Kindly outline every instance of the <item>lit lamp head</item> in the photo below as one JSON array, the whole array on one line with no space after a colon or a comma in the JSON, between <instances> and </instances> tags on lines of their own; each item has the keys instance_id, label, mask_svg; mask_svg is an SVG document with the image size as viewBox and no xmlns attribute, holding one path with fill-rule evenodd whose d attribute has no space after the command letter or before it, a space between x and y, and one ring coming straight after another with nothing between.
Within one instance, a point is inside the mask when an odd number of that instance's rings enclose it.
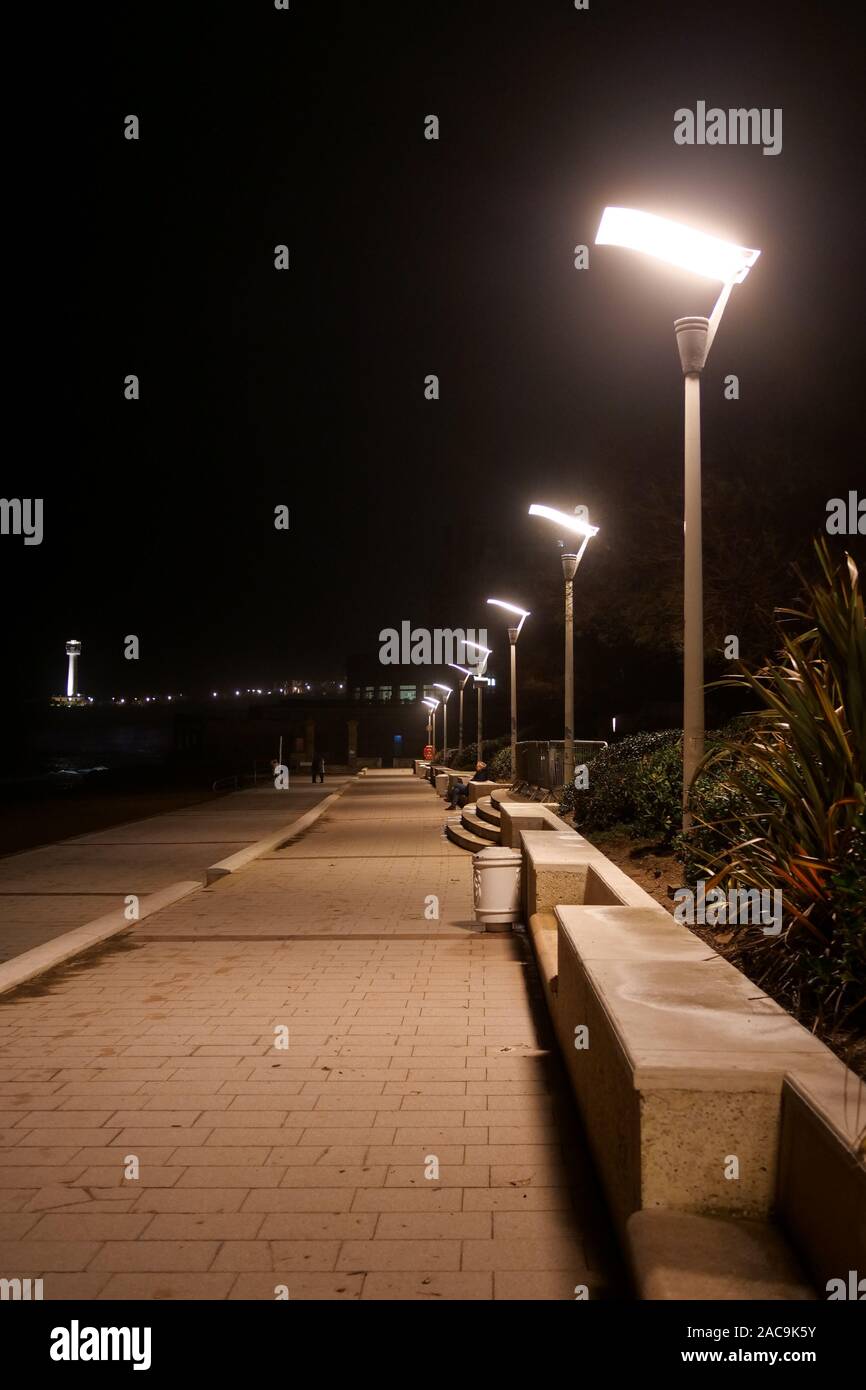
<instances>
[{"instance_id":1,"label":"lit lamp head","mask_svg":"<svg viewBox=\"0 0 866 1390\"><path fill-rule=\"evenodd\" d=\"M440 683L434 683L434 688L438 689L444 693L444 699L446 703L452 692L453 694L452 688L446 686Z\"/></svg>"},{"instance_id":2,"label":"lit lamp head","mask_svg":"<svg viewBox=\"0 0 866 1390\"><path fill-rule=\"evenodd\" d=\"M587 544L598 533L599 528L590 524L580 510L574 514L569 514L541 504L531 504L528 514L542 517L556 525L560 532L565 531L582 537L582 542L578 553L567 552L562 555L563 574L566 580L573 579ZM564 546L564 540L559 543Z\"/></svg>"},{"instance_id":3,"label":"lit lamp head","mask_svg":"<svg viewBox=\"0 0 866 1390\"><path fill-rule=\"evenodd\" d=\"M685 375L701 373L732 288L743 281L761 253L661 217L629 208L609 207L604 210L596 237L596 244L618 246L638 251L690 272L721 283L721 291L710 317L692 316L676 319L675 328L682 369Z\"/></svg>"},{"instance_id":4,"label":"lit lamp head","mask_svg":"<svg viewBox=\"0 0 866 1390\"><path fill-rule=\"evenodd\" d=\"M529 611L523 609L518 606L505 601L489 597L486 603L497 606L519 617L519 622L516 626L512 623L508 630L510 643L515 644L526 619L530 615Z\"/></svg>"},{"instance_id":5,"label":"lit lamp head","mask_svg":"<svg viewBox=\"0 0 866 1390\"><path fill-rule=\"evenodd\" d=\"M455 663L448 663L451 668L457 670L465 677L461 683L461 690L464 689L469 679L472 677L473 673L470 669L466 668Z\"/></svg>"},{"instance_id":6,"label":"lit lamp head","mask_svg":"<svg viewBox=\"0 0 866 1390\"><path fill-rule=\"evenodd\" d=\"M476 642L464 638L464 646L467 648L472 648L480 654L477 660L477 665L475 669L472 673L477 681L482 676L492 650Z\"/></svg>"},{"instance_id":7,"label":"lit lamp head","mask_svg":"<svg viewBox=\"0 0 866 1390\"><path fill-rule=\"evenodd\" d=\"M680 268L726 284L742 283L761 252L723 240L662 217L628 208L608 207L604 211L596 237L596 244L618 246L648 254Z\"/></svg>"},{"instance_id":8,"label":"lit lamp head","mask_svg":"<svg viewBox=\"0 0 866 1390\"><path fill-rule=\"evenodd\" d=\"M81 643L77 640L73 639L68 641L67 641L65 649L68 655L77 657L80 653L81 649Z\"/></svg>"}]
</instances>

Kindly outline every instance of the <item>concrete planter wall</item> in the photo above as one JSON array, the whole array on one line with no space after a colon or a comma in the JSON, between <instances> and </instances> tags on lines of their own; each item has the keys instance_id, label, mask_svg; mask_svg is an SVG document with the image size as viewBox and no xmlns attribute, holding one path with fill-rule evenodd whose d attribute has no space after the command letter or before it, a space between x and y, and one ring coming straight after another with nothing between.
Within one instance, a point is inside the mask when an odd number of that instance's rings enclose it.
<instances>
[{"instance_id":1,"label":"concrete planter wall","mask_svg":"<svg viewBox=\"0 0 866 1390\"><path fill-rule=\"evenodd\" d=\"M780 1248L776 1218L819 1288L853 1268L866 1274L866 1168L858 1148L866 1122L866 1088L834 1055L745 977L686 928L546 806L502 803L503 843L520 845L524 858L525 910L553 1022L611 1209L624 1242L646 1241L636 1260L653 1287L671 1288L646 1251L670 1250L671 1230L661 1241L648 1213L678 1215L677 1239L695 1242L694 1223L722 1217L734 1222L732 1241L747 1266L759 1249L764 1293L748 1293L728 1277L737 1294L720 1292L719 1275L706 1279L715 1297L803 1297L803 1282Z\"/></svg>"}]
</instances>

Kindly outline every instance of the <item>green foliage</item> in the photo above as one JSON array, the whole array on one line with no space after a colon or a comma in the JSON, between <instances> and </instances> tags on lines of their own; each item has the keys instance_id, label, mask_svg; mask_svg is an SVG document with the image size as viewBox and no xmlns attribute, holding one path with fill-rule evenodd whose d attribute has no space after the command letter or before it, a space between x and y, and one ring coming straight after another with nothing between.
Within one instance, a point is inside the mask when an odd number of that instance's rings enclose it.
<instances>
[{"instance_id":1,"label":"green foliage","mask_svg":"<svg viewBox=\"0 0 866 1390\"><path fill-rule=\"evenodd\" d=\"M490 761L490 774L493 780L504 782L511 782L513 777L512 768L511 748L509 744L501 748L495 753Z\"/></svg>"},{"instance_id":2,"label":"green foliage","mask_svg":"<svg viewBox=\"0 0 866 1390\"><path fill-rule=\"evenodd\" d=\"M866 771L866 624L857 568L850 558L836 568L822 539L815 545L821 577L805 587L804 606L780 611L778 656L754 673L744 668L725 682L756 697L758 707L744 718L741 734L708 752L702 770L723 778L737 814L721 816L699 812L695 856L713 886L766 888L782 891L784 937L771 939L744 927L740 933L754 973L767 990L787 993L799 1010L844 1023L864 1013L866 884L863 842ZM787 952L777 949L781 939L791 948Z\"/></svg>"},{"instance_id":3,"label":"green foliage","mask_svg":"<svg viewBox=\"0 0 866 1390\"><path fill-rule=\"evenodd\" d=\"M459 758L456 749L449 750L448 765L460 770L474 770L479 758L476 743L464 744L463 754ZM483 739L483 759L491 765L498 752L507 742L503 737L493 740ZM504 749L508 754L510 764L510 744Z\"/></svg>"},{"instance_id":4,"label":"green foliage","mask_svg":"<svg viewBox=\"0 0 866 1390\"><path fill-rule=\"evenodd\" d=\"M666 731L631 735L600 750L589 762L589 786L585 789L576 789L573 785L564 787L559 814L574 813L574 826L583 829L606 829L623 822L636 834L664 834L663 826L671 819L671 806L665 802L665 787L669 773L663 762L656 772L654 764L664 754L671 755L681 774L681 736L677 731ZM677 787L672 804L681 818L681 790ZM637 830L638 823L645 829Z\"/></svg>"}]
</instances>

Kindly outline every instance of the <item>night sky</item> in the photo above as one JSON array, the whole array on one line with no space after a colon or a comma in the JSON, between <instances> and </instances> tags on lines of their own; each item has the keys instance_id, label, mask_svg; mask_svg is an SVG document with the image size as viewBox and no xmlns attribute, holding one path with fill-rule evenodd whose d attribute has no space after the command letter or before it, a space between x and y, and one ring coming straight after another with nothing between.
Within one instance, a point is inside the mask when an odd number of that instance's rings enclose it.
<instances>
[{"instance_id":1,"label":"night sky","mask_svg":"<svg viewBox=\"0 0 866 1390\"><path fill-rule=\"evenodd\" d=\"M21 436L4 465L2 494L45 498L45 539L39 548L1 538L8 691L39 700L63 689L65 638L81 638L83 691L191 690L296 677L342 677L347 654L376 651L382 626L481 626L489 593L514 598L539 614L522 639L526 671L560 669L559 565L553 531L525 515L532 500L569 509L583 501L602 531L587 553L576 586L578 626L625 606L661 497L667 500L676 565L681 537L682 382L671 322L712 308L713 284L593 242L602 208L610 202L675 217L763 251L754 272L734 292L704 376L704 478L746 480L736 507L704 512L720 562L761 550L747 483L754 478L794 556L824 527L826 499L866 485L862 456L862 34L846 27L841 10L809 5L592 2L586 13L564 0L380 4L293 0L287 14L266 1L41 7L7 62L31 74L12 130L21 248L7 263L7 289L25 293L22 326L12 343L6 433ZM678 147L673 139L675 109L708 105L783 108L783 153L769 158L756 146ZM139 664L123 661L124 635L141 638ZM141 401L123 400L126 374L141 376ZM723 377L738 374L741 400L723 400ZM274 270L275 244L289 244L291 270ZM590 270L574 270L573 247L590 245ZM275 505L290 507L290 532L274 531ZM123 139L126 114L141 118L140 141ZM441 400L424 400L426 374L439 374ZM613 634L611 642L626 670L631 639ZM438 143L423 138L428 113L442 122Z\"/></svg>"}]
</instances>

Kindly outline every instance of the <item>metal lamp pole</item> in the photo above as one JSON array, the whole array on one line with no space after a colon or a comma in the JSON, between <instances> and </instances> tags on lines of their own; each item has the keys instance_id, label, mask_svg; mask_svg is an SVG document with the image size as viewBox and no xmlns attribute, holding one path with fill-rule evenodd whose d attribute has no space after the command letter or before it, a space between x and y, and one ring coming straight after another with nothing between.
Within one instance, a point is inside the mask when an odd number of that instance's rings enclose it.
<instances>
[{"instance_id":1,"label":"metal lamp pole","mask_svg":"<svg viewBox=\"0 0 866 1390\"><path fill-rule=\"evenodd\" d=\"M467 684L472 675L472 671L455 663L449 663L450 667L459 671L464 676L459 688L458 733L458 759L462 759L463 749L464 714L464 692Z\"/></svg>"},{"instance_id":2,"label":"metal lamp pole","mask_svg":"<svg viewBox=\"0 0 866 1390\"><path fill-rule=\"evenodd\" d=\"M710 318L699 316L679 318L674 325L684 380L684 567L683 743L683 831L689 831L692 819L688 811L690 790L705 747L704 692L700 405L700 377L733 286L745 280L761 251L724 241L692 228L633 209L609 206L604 212L596 238L597 244L615 245L642 252L722 284Z\"/></svg>"},{"instance_id":3,"label":"metal lamp pole","mask_svg":"<svg viewBox=\"0 0 866 1390\"><path fill-rule=\"evenodd\" d=\"M492 649L487 648L478 643L466 641L465 645L478 651L477 665L473 673L477 692L477 761L483 761L483 693L482 686L486 681L485 672Z\"/></svg>"},{"instance_id":4,"label":"metal lamp pole","mask_svg":"<svg viewBox=\"0 0 866 1390\"><path fill-rule=\"evenodd\" d=\"M562 553L562 565L564 580L565 602L564 738L564 785L570 785L574 775L574 684L573 651L574 647L573 634L574 624L573 581L579 561L579 556L575 553Z\"/></svg>"},{"instance_id":5,"label":"metal lamp pole","mask_svg":"<svg viewBox=\"0 0 866 1390\"><path fill-rule=\"evenodd\" d=\"M516 669L516 646L519 633L519 627L509 627L508 632L510 647L510 736L512 780L516 779L517 755L517 692Z\"/></svg>"},{"instance_id":6,"label":"metal lamp pole","mask_svg":"<svg viewBox=\"0 0 866 1390\"><path fill-rule=\"evenodd\" d=\"M582 505L575 507L573 516L542 505L534 504L529 509L530 515L539 515L553 522L561 531L570 531L583 537L578 552L564 552L561 557L564 582L565 614L564 727L564 785L568 785L574 780L574 690L573 649L574 612L573 603L573 580L589 540L598 533L598 528L590 525L588 519L588 509Z\"/></svg>"},{"instance_id":7,"label":"metal lamp pole","mask_svg":"<svg viewBox=\"0 0 866 1390\"><path fill-rule=\"evenodd\" d=\"M710 322L706 317L687 317L675 321L676 340L684 376L684 621L683 676L683 786L682 791L683 829L687 830L692 822L688 809L689 794L696 770L704 754L705 730L702 556L701 449L700 418L700 381L708 350Z\"/></svg>"},{"instance_id":8,"label":"metal lamp pole","mask_svg":"<svg viewBox=\"0 0 866 1390\"><path fill-rule=\"evenodd\" d=\"M488 599L487 602L520 616L519 624L510 626L507 630L510 644L510 734L512 779L517 777L517 693L516 670L516 644L526 618L530 616L529 612L512 603L497 599Z\"/></svg>"},{"instance_id":9,"label":"metal lamp pole","mask_svg":"<svg viewBox=\"0 0 866 1390\"><path fill-rule=\"evenodd\" d=\"M448 687L441 683L435 683L434 688L439 689L442 694L443 720L443 759L447 759L447 753L448 749L447 740L447 705L451 694L453 693L452 688Z\"/></svg>"}]
</instances>

